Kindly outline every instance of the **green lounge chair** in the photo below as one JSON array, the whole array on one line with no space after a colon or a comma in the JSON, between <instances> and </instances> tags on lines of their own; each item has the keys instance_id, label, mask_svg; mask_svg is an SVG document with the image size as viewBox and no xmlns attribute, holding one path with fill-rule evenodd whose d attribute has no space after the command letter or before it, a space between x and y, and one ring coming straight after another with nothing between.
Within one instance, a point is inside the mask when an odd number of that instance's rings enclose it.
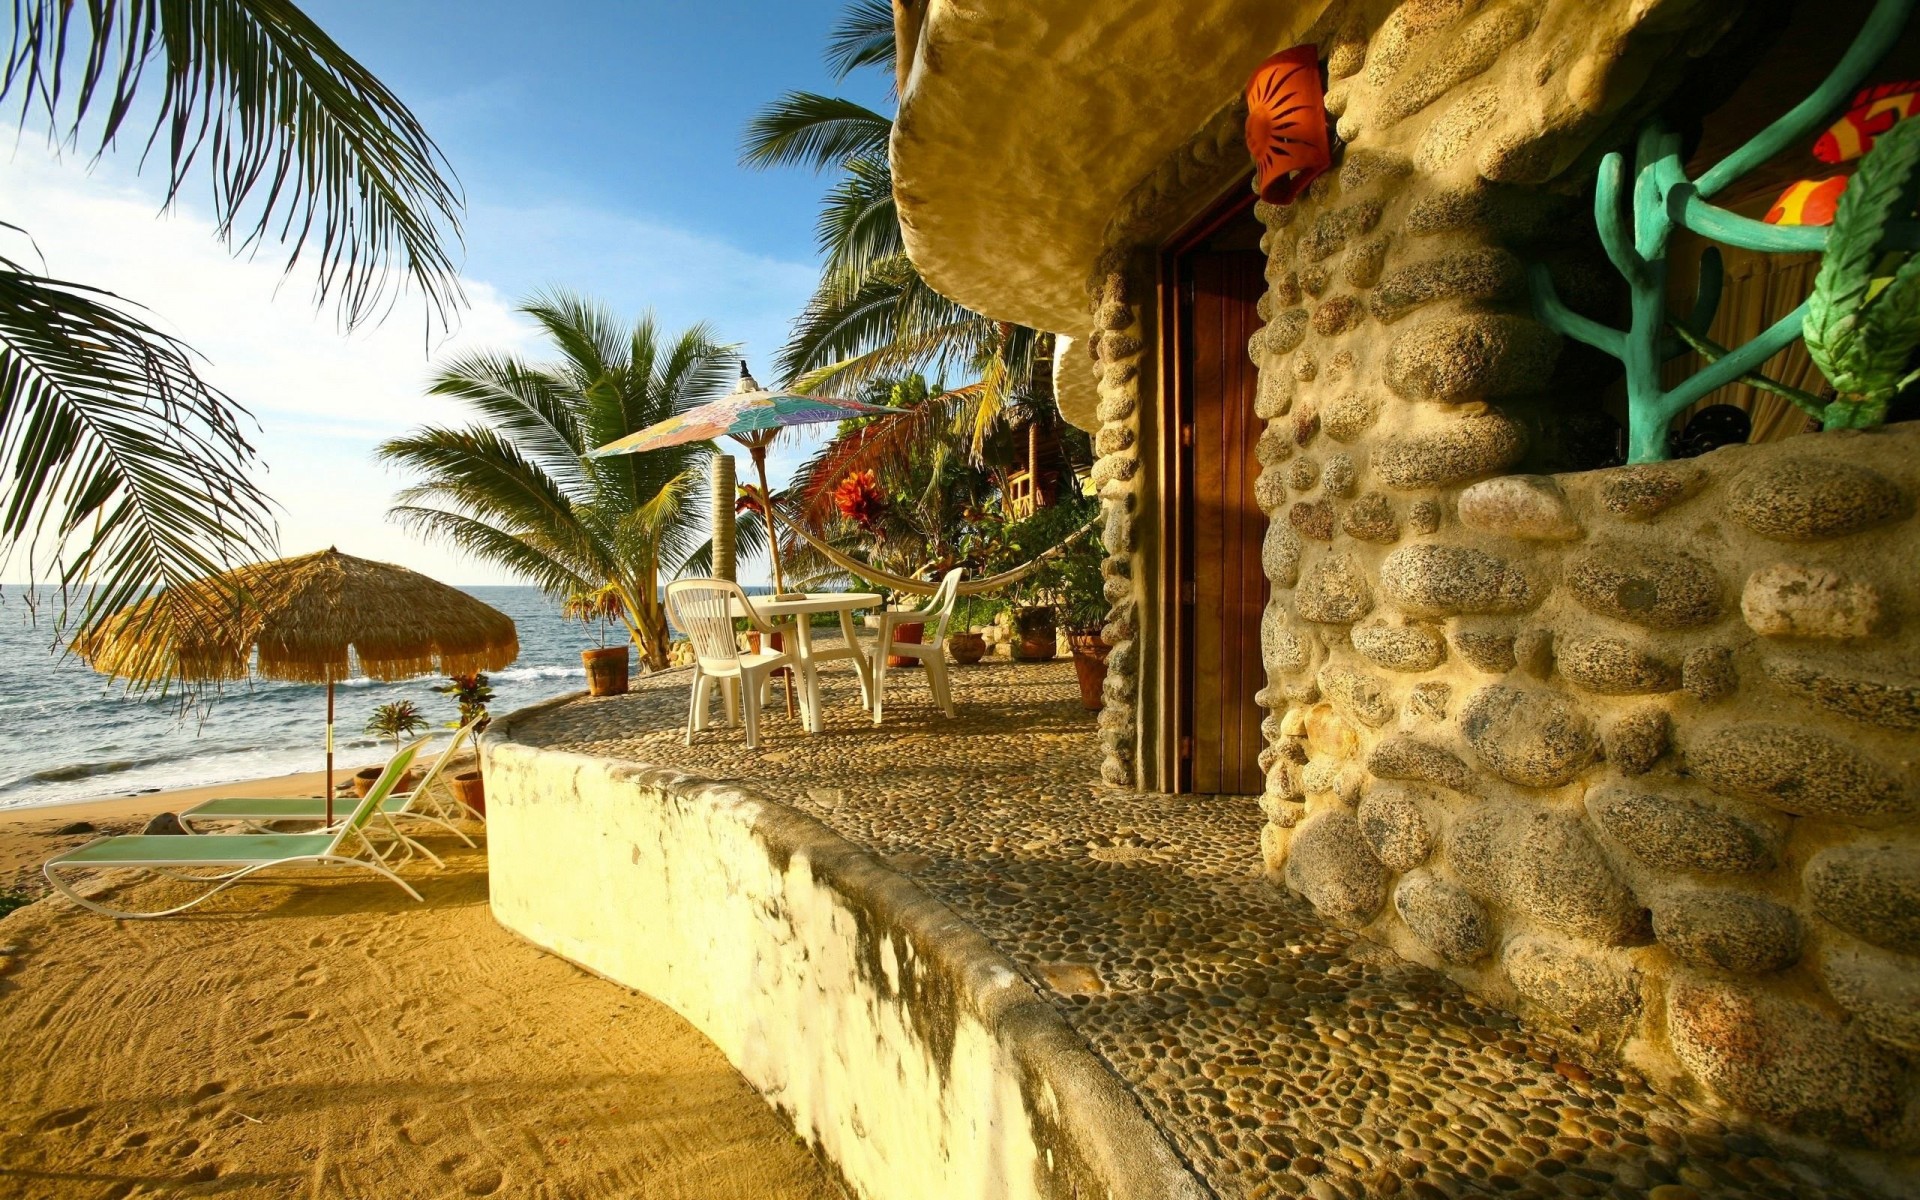
<instances>
[{"instance_id":1,"label":"green lounge chair","mask_svg":"<svg viewBox=\"0 0 1920 1200\"><path fill-rule=\"evenodd\" d=\"M438 865L445 865L430 849L406 835L400 825L415 822L432 825L461 839L469 848L475 845L471 838L450 823L447 814L459 815L464 806L449 793L446 801L432 801L429 795L443 772L469 736L474 736L476 721L460 728L446 750L438 756L423 779L411 791L391 793L374 815L397 845L405 847L407 861L418 851ZM327 805L323 797L224 797L210 800L181 812L179 819L188 832L199 833L198 825L240 821L253 832L270 822L325 822ZM426 806L430 801L435 805L431 811Z\"/></svg>"},{"instance_id":2,"label":"green lounge chair","mask_svg":"<svg viewBox=\"0 0 1920 1200\"><path fill-rule=\"evenodd\" d=\"M296 865L336 865L370 870L392 881L416 901L423 897L385 865L364 833L364 827L386 799L427 740L423 738L394 755L372 788L331 831L308 834L125 835L102 838L47 861L42 871L55 889L84 908L110 917L130 919L163 917L187 910L259 871L274 867ZM77 894L56 869L146 869L170 878L216 885L191 901L158 912L140 913L112 909ZM347 842L356 840L367 858L346 851ZM214 871L209 875L184 874L183 871Z\"/></svg>"}]
</instances>

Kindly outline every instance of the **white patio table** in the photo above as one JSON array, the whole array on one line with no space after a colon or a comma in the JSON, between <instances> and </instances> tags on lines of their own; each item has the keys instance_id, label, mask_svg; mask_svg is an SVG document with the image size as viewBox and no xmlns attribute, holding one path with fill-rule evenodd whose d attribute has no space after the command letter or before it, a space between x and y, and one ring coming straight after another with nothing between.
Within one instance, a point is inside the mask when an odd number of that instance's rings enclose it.
<instances>
[{"instance_id":1,"label":"white patio table","mask_svg":"<svg viewBox=\"0 0 1920 1200\"><path fill-rule=\"evenodd\" d=\"M803 715L810 733L824 732L825 725L818 700L817 667L822 663L846 659L853 660L859 675L864 705L870 710L873 702L873 669L855 631L852 615L858 609L879 607L885 598L877 593L847 592L843 593L806 593L802 598L776 600L770 597L753 597L753 607L771 624L793 629L792 648L804 689ZM837 612L845 643L839 647L818 648L813 644L810 617L818 613Z\"/></svg>"}]
</instances>

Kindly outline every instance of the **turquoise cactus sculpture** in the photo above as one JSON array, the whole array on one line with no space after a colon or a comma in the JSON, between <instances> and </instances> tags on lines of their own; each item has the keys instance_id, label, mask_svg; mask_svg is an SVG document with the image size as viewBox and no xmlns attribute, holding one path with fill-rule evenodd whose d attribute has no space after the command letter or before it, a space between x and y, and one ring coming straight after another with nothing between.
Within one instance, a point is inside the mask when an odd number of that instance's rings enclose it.
<instances>
[{"instance_id":1,"label":"turquoise cactus sculpture","mask_svg":"<svg viewBox=\"0 0 1920 1200\"><path fill-rule=\"evenodd\" d=\"M1629 412L1629 462L1657 461L1668 457L1668 427L1677 415L1719 387L1744 379L1827 416L1820 400L1754 375L1762 364L1801 336L1812 304L1810 299L1742 346L1724 350L1707 341L1707 331L1717 312L1722 284L1721 257L1711 246L1703 256L1695 300L1686 316L1671 314L1667 305L1668 245L1674 229L1683 227L1714 241L1757 251L1779 253L1826 250L1830 231L1826 227L1768 225L1712 205L1709 199L1787 147L1804 141L1859 85L1904 29L1916 0L1879 0L1840 62L1812 94L1696 179L1688 178L1680 155L1681 138L1656 119L1642 128L1635 142L1631 180L1623 152L1611 152L1600 161L1595 200L1596 224L1605 253L1630 286L1629 328L1617 329L1571 311L1560 299L1544 265L1534 264L1528 273L1536 316L1551 328L1619 359L1625 367ZM1712 361L1670 389L1662 385L1661 365L1689 345ZM1876 248L1920 247L1920 228L1906 219L1882 222Z\"/></svg>"}]
</instances>

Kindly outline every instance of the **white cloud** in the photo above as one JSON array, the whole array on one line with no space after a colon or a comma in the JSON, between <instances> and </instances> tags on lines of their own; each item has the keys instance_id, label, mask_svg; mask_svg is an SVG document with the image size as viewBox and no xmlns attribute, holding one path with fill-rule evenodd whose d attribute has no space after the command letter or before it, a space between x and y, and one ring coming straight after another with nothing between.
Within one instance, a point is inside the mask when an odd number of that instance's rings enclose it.
<instances>
[{"instance_id":1,"label":"white cloud","mask_svg":"<svg viewBox=\"0 0 1920 1200\"><path fill-rule=\"evenodd\" d=\"M331 545L362 556L403 562L452 583L508 582L496 569L415 539L383 516L400 479L371 460L374 444L420 423L464 420L460 406L422 394L435 358L477 346L538 356L539 335L511 304L538 285L563 285L604 300L625 315L652 306L669 330L699 319L712 320L723 339L751 341L756 368L766 362L812 283L812 267L755 256L710 238L560 200L534 208L475 206L467 225L477 271L501 285L468 276L464 281L471 304L455 332L428 345L420 301L404 299L383 325L346 336L338 331L331 308L315 309L307 277L283 275L283 249L269 245L249 259L235 259L214 236L212 222L187 204L160 216L157 186L110 161L91 171L26 144L0 172L0 218L31 233L52 275L106 288L148 307L150 320L207 356L206 375L257 417L266 490L280 506L281 551L292 555Z\"/></svg>"}]
</instances>

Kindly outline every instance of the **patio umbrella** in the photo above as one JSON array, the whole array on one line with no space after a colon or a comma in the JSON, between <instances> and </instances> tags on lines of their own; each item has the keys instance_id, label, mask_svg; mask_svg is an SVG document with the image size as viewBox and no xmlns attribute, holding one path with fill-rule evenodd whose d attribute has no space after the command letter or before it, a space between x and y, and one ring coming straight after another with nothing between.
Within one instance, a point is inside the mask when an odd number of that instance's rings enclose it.
<instances>
[{"instance_id":1,"label":"patio umbrella","mask_svg":"<svg viewBox=\"0 0 1920 1200\"><path fill-rule=\"evenodd\" d=\"M750 374L743 359L739 383L732 393L598 448L590 454L591 458L644 452L680 444L728 436L748 448L757 471L763 500L772 506L766 470L766 449L782 428L806 424L835 422L858 416L899 411L855 401L762 389ZM776 533L769 513L768 526L776 595L786 592Z\"/></svg>"},{"instance_id":2,"label":"patio umbrella","mask_svg":"<svg viewBox=\"0 0 1920 1200\"><path fill-rule=\"evenodd\" d=\"M74 649L98 672L149 678L160 655L173 676L193 683L244 679L252 668L265 678L327 685L326 745L328 822L332 821L335 681L351 677L355 658L362 674L390 682L427 673L454 675L501 669L517 658L519 648L513 619L475 598L403 567L329 551L246 566L185 586L186 595L161 594L98 622L75 640Z\"/></svg>"}]
</instances>

